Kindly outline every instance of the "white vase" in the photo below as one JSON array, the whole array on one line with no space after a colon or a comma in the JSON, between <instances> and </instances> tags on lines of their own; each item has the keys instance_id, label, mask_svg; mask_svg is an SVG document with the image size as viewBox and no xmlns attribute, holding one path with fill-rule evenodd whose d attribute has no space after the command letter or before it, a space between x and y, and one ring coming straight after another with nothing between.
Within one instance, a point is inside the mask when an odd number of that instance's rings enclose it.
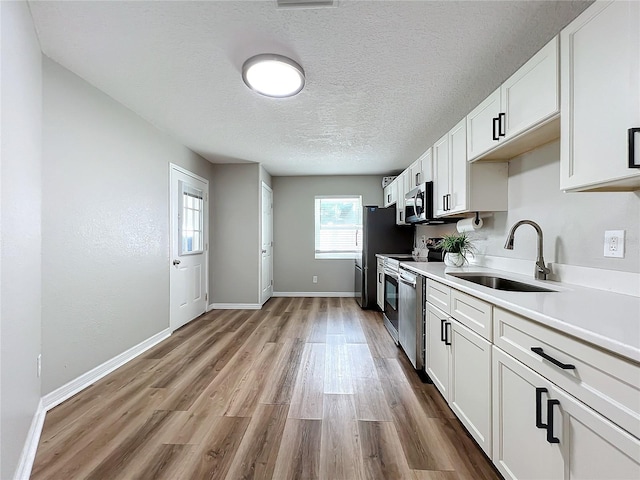
<instances>
[{"instance_id":1,"label":"white vase","mask_svg":"<svg viewBox=\"0 0 640 480\"><path fill-rule=\"evenodd\" d=\"M457 253L453 253L447 252L444 257L444 262L446 266L453 267L460 267L465 263L465 258L461 254Z\"/></svg>"}]
</instances>

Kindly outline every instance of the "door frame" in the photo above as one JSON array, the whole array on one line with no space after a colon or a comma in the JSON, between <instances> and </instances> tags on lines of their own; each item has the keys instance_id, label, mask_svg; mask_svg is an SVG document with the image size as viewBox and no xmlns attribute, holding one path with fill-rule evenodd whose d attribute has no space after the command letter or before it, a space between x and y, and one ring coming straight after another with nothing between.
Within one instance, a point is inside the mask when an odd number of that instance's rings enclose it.
<instances>
[{"instance_id":1,"label":"door frame","mask_svg":"<svg viewBox=\"0 0 640 480\"><path fill-rule=\"evenodd\" d=\"M261 248L262 250L262 240L263 224L264 220L263 215L262 195L264 187L265 188L270 191L271 195L271 248L271 270L270 274L272 285L271 298L273 295L273 263L274 259L273 250L273 190L263 179L261 182L259 195L260 203L260 233L259 231L260 238L259 247L260 251L259 260L259 270L258 295L259 303L262 307L268 300L263 301L262 296L262 280L263 266Z\"/></svg>"},{"instance_id":2,"label":"door frame","mask_svg":"<svg viewBox=\"0 0 640 480\"><path fill-rule=\"evenodd\" d=\"M204 240L205 292L206 304L204 313L210 311L211 299L209 293L209 241L210 235L209 202L209 180L198 175L174 163L169 163L168 194L169 238L169 247L167 267L169 268L169 327L172 333L183 325L176 326L176 319L172 318L171 291L171 276L173 245L173 234L174 230L177 226L172 215L172 170L193 178L204 183L206 187L204 207Z\"/></svg>"}]
</instances>

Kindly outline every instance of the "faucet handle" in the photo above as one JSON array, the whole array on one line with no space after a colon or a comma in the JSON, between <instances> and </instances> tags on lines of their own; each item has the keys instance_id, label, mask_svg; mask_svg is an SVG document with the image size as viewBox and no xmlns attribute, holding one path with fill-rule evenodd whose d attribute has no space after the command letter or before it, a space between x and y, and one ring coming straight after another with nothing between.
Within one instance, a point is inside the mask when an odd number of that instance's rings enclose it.
<instances>
[{"instance_id":1,"label":"faucet handle","mask_svg":"<svg viewBox=\"0 0 640 480\"><path fill-rule=\"evenodd\" d=\"M535 264L535 270L534 275L536 279L541 280L545 280L547 279L547 275L551 273L551 270L547 267L545 266L544 261L537 261Z\"/></svg>"}]
</instances>

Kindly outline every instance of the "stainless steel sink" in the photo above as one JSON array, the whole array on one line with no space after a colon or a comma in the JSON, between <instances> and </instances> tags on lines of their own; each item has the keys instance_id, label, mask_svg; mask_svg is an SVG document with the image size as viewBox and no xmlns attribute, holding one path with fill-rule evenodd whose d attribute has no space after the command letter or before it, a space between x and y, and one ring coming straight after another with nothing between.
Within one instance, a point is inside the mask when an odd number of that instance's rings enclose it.
<instances>
[{"instance_id":1,"label":"stainless steel sink","mask_svg":"<svg viewBox=\"0 0 640 480\"><path fill-rule=\"evenodd\" d=\"M496 276L467 273L450 273L448 275L468 281L494 289L500 290L520 292L555 292L555 290L545 288L505 278Z\"/></svg>"}]
</instances>

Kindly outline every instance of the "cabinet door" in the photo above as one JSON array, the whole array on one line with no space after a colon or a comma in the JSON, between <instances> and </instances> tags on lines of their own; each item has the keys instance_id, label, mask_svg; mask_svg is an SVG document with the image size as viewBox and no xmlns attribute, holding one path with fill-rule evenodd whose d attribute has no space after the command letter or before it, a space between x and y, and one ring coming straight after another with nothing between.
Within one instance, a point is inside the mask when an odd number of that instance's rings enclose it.
<instances>
[{"instance_id":1,"label":"cabinet door","mask_svg":"<svg viewBox=\"0 0 640 480\"><path fill-rule=\"evenodd\" d=\"M384 310L384 263L382 259L378 259L377 264L377 304L381 310Z\"/></svg>"},{"instance_id":2,"label":"cabinet door","mask_svg":"<svg viewBox=\"0 0 640 480\"><path fill-rule=\"evenodd\" d=\"M409 172L406 169L401 175L397 177L396 182L396 223L399 225L405 225L405 202L404 197L405 193L405 185L407 181Z\"/></svg>"},{"instance_id":3,"label":"cabinet door","mask_svg":"<svg viewBox=\"0 0 640 480\"><path fill-rule=\"evenodd\" d=\"M628 129L640 127L640 30L640 2L632 1L596 2L561 32L561 171L560 188L567 190L584 190L607 187L614 189L631 189L640 187L640 169L629 168Z\"/></svg>"},{"instance_id":4,"label":"cabinet door","mask_svg":"<svg viewBox=\"0 0 640 480\"><path fill-rule=\"evenodd\" d=\"M450 192L449 174L449 134L447 133L433 145L434 185L434 200L436 209L435 216L441 216L446 214L447 196Z\"/></svg>"},{"instance_id":5,"label":"cabinet door","mask_svg":"<svg viewBox=\"0 0 640 480\"><path fill-rule=\"evenodd\" d=\"M495 147L500 142L498 121L500 112L501 100L500 89L497 89L473 110L466 116L467 130L467 155L469 162Z\"/></svg>"},{"instance_id":6,"label":"cabinet door","mask_svg":"<svg viewBox=\"0 0 640 480\"><path fill-rule=\"evenodd\" d=\"M559 403L553 407L553 435L559 439L559 444L565 459L564 478L568 480L589 478L598 479L635 480L640 478L640 440L627 433L593 410L558 388L552 388L550 396Z\"/></svg>"},{"instance_id":7,"label":"cabinet door","mask_svg":"<svg viewBox=\"0 0 640 480\"><path fill-rule=\"evenodd\" d=\"M501 102L503 117L504 140L508 140L528 129L557 115L559 111L559 89L558 38L557 36L538 52L501 86Z\"/></svg>"},{"instance_id":8,"label":"cabinet door","mask_svg":"<svg viewBox=\"0 0 640 480\"><path fill-rule=\"evenodd\" d=\"M410 171L409 178L410 176L410 185L411 189L412 189L419 185L422 181L423 174L422 173L422 158L421 158L412 163L409 169Z\"/></svg>"},{"instance_id":9,"label":"cabinet door","mask_svg":"<svg viewBox=\"0 0 640 480\"><path fill-rule=\"evenodd\" d=\"M491 433L491 346L489 342L456 321L452 321L451 356L451 379L449 404L460 420L487 455L491 457L492 438Z\"/></svg>"},{"instance_id":10,"label":"cabinet door","mask_svg":"<svg viewBox=\"0 0 640 480\"><path fill-rule=\"evenodd\" d=\"M446 338L451 339L450 324L450 320L448 316L431 305L427 304L425 370L444 398L448 401L449 395L450 354L449 341L445 341Z\"/></svg>"},{"instance_id":11,"label":"cabinet door","mask_svg":"<svg viewBox=\"0 0 640 480\"><path fill-rule=\"evenodd\" d=\"M546 409L536 412L536 398L539 394L542 408L550 397L548 392L552 392L551 383L497 348L492 346L493 365L492 372L493 447L492 458L493 462L505 479L560 480L564 475L564 462L559 444L551 444L546 441L546 429L537 427L537 420L546 421ZM546 388L548 393L537 393L537 388Z\"/></svg>"},{"instance_id":12,"label":"cabinet door","mask_svg":"<svg viewBox=\"0 0 640 480\"><path fill-rule=\"evenodd\" d=\"M468 188L469 166L467 162L466 129L466 119L462 119L449 133L450 159L450 168L449 172L451 188L450 194L451 194L448 213L451 214L468 211Z\"/></svg>"},{"instance_id":13,"label":"cabinet door","mask_svg":"<svg viewBox=\"0 0 640 480\"><path fill-rule=\"evenodd\" d=\"M397 186L396 180L394 180L383 189L384 198L384 208L388 207L394 204L396 200L396 184Z\"/></svg>"}]
</instances>

